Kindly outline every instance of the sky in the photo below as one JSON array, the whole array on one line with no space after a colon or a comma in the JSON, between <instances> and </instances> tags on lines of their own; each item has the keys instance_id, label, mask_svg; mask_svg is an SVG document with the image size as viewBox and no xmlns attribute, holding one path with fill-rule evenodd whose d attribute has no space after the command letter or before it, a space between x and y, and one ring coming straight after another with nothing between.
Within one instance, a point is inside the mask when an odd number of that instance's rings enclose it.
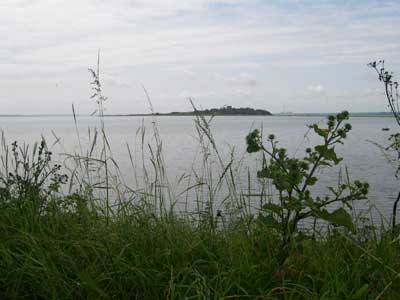
<instances>
[{"instance_id":1,"label":"sky","mask_svg":"<svg viewBox=\"0 0 400 300\"><path fill-rule=\"evenodd\" d=\"M79 114L92 113L96 108L96 103L91 97L91 78L87 68L96 68L98 48L100 51L100 77L104 94L108 99L105 105L107 113L148 113L150 110L143 87L148 91L155 112L190 111L189 96L201 109L226 106L264 108L272 112L333 112L346 109L353 112L388 111L382 87L373 71L366 66L369 61L385 59L387 67L400 76L400 1L371 0L351 1L340 1L212 0L0 0L0 114L25 114L70 113L72 103Z\"/></svg>"}]
</instances>

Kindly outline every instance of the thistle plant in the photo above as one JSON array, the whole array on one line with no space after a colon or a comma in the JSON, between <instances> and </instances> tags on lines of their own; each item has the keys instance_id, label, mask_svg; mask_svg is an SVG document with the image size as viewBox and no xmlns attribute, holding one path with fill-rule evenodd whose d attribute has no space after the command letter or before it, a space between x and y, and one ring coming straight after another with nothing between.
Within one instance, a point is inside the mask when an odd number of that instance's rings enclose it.
<instances>
[{"instance_id":1,"label":"thistle plant","mask_svg":"<svg viewBox=\"0 0 400 300\"><path fill-rule=\"evenodd\" d=\"M247 137L247 153L263 152L263 167L257 174L258 178L270 180L278 195L278 201L265 204L259 214L259 220L266 225L275 229L281 234L284 248L291 241L298 228L299 221L309 218L322 219L335 225L344 227L351 231L355 230L351 216L345 208L352 209L352 202L356 200L365 199L369 188L368 184L358 181L341 183L334 187L328 187L333 196L316 196L311 189L319 180L316 174L323 167L331 167L339 164L343 159L336 154L335 146L342 143L352 128L349 123L343 123L349 118L349 114L346 110L334 116L329 116L325 127L315 124L309 126L323 141L313 148L306 148L305 155L302 159L289 156L286 148L279 147L275 135L270 134L265 143L259 130L252 131ZM331 211L327 208L334 204L341 204L340 208Z\"/></svg>"},{"instance_id":2,"label":"thistle plant","mask_svg":"<svg viewBox=\"0 0 400 300\"><path fill-rule=\"evenodd\" d=\"M69 177L65 174L60 174L61 165L57 163L52 163L52 153L48 148L44 139L39 143L34 144L31 154L27 145L19 146L16 140L11 145L11 153L8 147L3 143L5 156L1 158L5 173L0 175L0 201L2 205L10 205L20 208L24 208L28 206L34 208L35 212L40 214L46 208L48 198L52 195L58 192L63 184L67 183Z\"/></svg>"}]
</instances>

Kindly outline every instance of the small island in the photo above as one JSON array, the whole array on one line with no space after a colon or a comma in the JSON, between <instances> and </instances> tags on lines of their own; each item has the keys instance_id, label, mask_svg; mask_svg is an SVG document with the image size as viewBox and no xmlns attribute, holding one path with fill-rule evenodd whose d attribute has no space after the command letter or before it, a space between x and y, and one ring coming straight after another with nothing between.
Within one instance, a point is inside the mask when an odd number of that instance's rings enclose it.
<instances>
[{"instance_id":1,"label":"small island","mask_svg":"<svg viewBox=\"0 0 400 300\"><path fill-rule=\"evenodd\" d=\"M186 112L179 112L161 113L155 112L157 113L145 114L135 114L113 115L106 115L109 116L150 116L154 115L159 116L193 116L199 114L207 115L224 116L272 116L271 112L261 109L256 109L247 107L235 108L231 106L226 106L219 108L214 108L202 110L197 110Z\"/></svg>"},{"instance_id":2,"label":"small island","mask_svg":"<svg viewBox=\"0 0 400 300\"><path fill-rule=\"evenodd\" d=\"M264 116L271 115L270 111L260 109L256 109L247 107L243 108L235 108L231 106L226 106L219 108L215 108L197 111L199 113L206 115L229 115L227 116L236 115L234 116L241 115L253 115ZM170 114L177 115L187 115L187 114L191 115L196 114L196 111L192 111L194 112L173 112Z\"/></svg>"}]
</instances>

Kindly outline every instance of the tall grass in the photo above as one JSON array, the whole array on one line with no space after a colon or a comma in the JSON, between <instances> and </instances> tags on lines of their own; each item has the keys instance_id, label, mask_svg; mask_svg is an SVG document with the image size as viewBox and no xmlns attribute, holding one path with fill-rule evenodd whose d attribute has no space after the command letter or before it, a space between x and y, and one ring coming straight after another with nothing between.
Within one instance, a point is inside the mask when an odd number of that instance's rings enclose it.
<instances>
[{"instance_id":1,"label":"tall grass","mask_svg":"<svg viewBox=\"0 0 400 300\"><path fill-rule=\"evenodd\" d=\"M155 117L149 129L143 124L136 132L134 145L126 144L134 180L127 181L113 155L113 145L109 144L104 116L100 115L100 129L89 128L87 134L89 141L85 146L75 109L73 116L79 146L77 153L64 153L61 167L48 156L51 151L45 141L33 147L15 145L10 147L3 132L1 141L0 160L0 293L1 299L396 299L400 298L400 240L392 237L385 224L376 225L364 217L357 216L354 233L329 225L322 231L317 225L297 232L285 253L281 252L281 234L258 216L263 205L273 200L274 192L269 181L261 180L257 190L250 170L232 149L229 156L222 155L212 131L212 119L198 113L194 120L198 143L195 158L189 170L173 182L163 155L164 146ZM94 74L100 79L98 69Z\"/></svg>"},{"instance_id":2,"label":"tall grass","mask_svg":"<svg viewBox=\"0 0 400 300\"><path fill-rule=\"evenodd\" d=\"M7 208L0 211L0 229L1 233L0 254L1 259L0 278L0 289L3 299L41 298L50 299L213 299L397 299L400 290L399 273L399 244L383 232L378 239L368 229L358 236L350 237L335 230L319 239L304 238L297 241L286 260L281 263L278 243L279 239L272 230L256 222L250 228L241 221L217 230L202 226L195 226L186 220L171 217L162 219L135 206L128 208L108 220L100 213L82 207L73 212L67 212L58 203L51 203L44 214L38 217L34 211L23 211Z\"/></svg>"}]
</instances>

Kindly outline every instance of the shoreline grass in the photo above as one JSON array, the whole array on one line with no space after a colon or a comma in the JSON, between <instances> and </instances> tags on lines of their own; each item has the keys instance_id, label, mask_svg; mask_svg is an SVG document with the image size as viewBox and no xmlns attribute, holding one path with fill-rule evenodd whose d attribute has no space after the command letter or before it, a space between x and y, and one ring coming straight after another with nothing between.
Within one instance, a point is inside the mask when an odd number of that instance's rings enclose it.
<instances>
[{"instance_id":1,"label":"shoreline grass","mask_svg":"<svg viewBox=\"0 0 400 300\"><path fill-rule=\"evenodd\" d=\"M227 226L216 229L207 223L193 224L187 219L175 217L160 218L136 207L132 207L108 220L102 214L87 210L71 213L66 212L55 202L50 204L45 214L40 216L28 206L24 211L4 206L0 211L0 293L3 299L397 299L400 295L400 270L399 242L392 239L390 234L383 232L377 237L374 230L365 229L354 235L349 235L338 229L331 230L317 239L305 235L297 238L290 246L289 254L282 262L278 234L260 222L254 222L250 227L242 222L232 222Z\"/></svg>"}]
</instances>

